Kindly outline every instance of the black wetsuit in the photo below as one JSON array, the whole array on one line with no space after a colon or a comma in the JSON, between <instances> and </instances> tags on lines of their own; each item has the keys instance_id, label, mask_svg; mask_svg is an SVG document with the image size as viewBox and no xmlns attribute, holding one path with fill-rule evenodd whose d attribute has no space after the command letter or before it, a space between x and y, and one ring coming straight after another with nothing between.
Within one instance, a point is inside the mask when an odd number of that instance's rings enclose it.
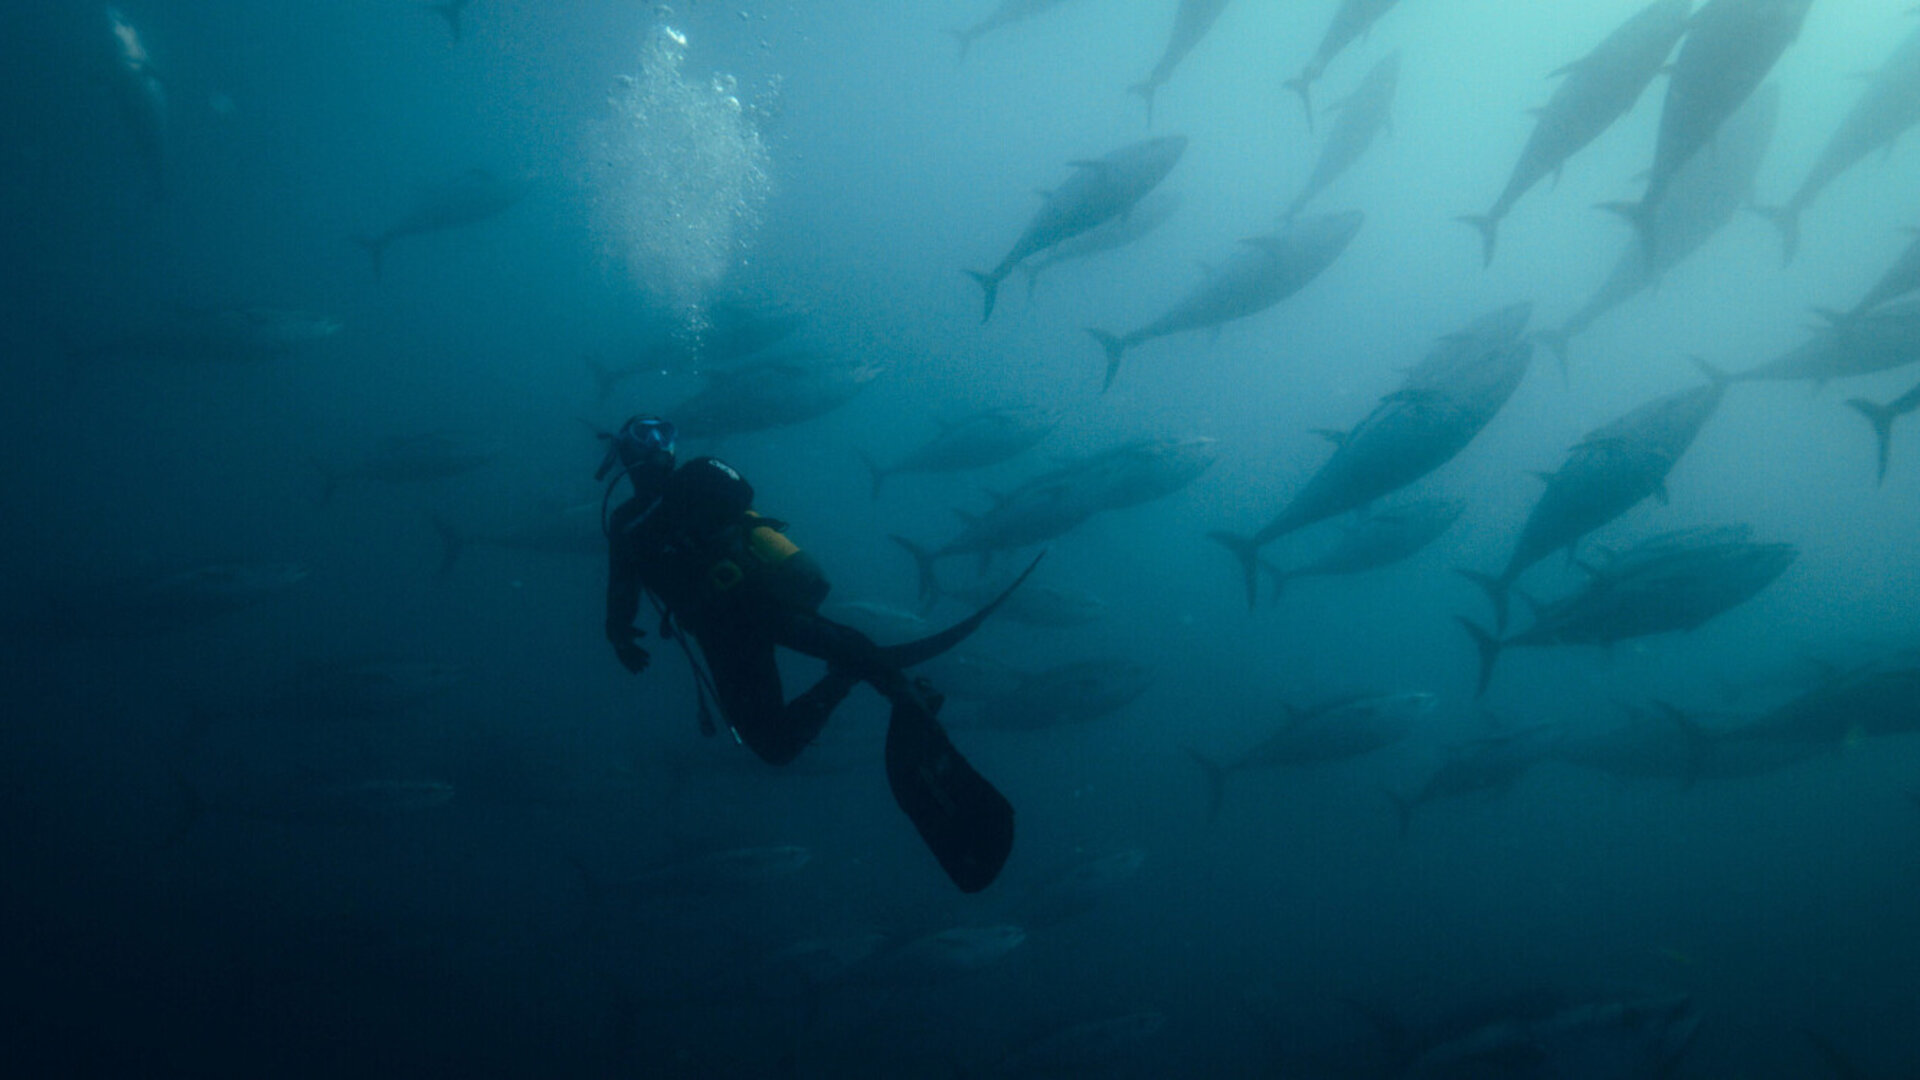
<instances>
[{"instance_id":1,"label":"black wetsuit","mask_svg":"<svg viewBox=\"0 0 1920 1080\"><path fill-rule=\"evenodd\" d=\"M817 614L817 602L786 596L750 575L724 588L716 586L715 566L736 556L749 529L771 521L748 515L753 489L728 467L710 458L697 458L676 470L659 499L636 497L617 507L610 520L610 560L606 604L606 633L617 649L633 638L642 592L651 593L669 612L678 628L693 637L705 658L722 713L739 738L768 763L789 763L817 736L830 714L858 682L866 680L898 707L921 707L906 676L881 662L879 647L863 633ZM828 675L790 702L785 702L774 648L784 647L828 662Z\"/></svg>"}]
</instances>

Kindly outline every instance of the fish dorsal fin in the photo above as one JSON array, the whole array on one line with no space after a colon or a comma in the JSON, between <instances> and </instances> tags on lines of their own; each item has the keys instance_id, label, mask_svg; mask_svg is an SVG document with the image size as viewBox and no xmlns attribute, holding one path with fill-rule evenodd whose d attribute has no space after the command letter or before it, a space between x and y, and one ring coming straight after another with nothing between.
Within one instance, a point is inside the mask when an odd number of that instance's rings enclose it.
<instances>
[{"instance_id":1,"label":"fish dorsal fin","mask_svg":"<svg viewBox=\"0 0 1920 1080\"><path fill-rule=\"evenodd\" d=\"M1350 433L1342 430L1323 428L1310 429L1311 434L1318 436L1332 443L1337 447L1344 447L1350 438Z\"/></svg>"},{"instance_id":2,"label":"fish dorsal fin","mask_svg":"<svg viewBox=\"0 0 1920 1080\"><path fill-rule=\"evenodd\" d=\"M1517 588L1510 589L1511 594L1517 597L1523 602L1527 609L1531 620L1535 622L1539 621L1543 605L1537 598L1526 592Z\"/></svg>"}]
</instances>

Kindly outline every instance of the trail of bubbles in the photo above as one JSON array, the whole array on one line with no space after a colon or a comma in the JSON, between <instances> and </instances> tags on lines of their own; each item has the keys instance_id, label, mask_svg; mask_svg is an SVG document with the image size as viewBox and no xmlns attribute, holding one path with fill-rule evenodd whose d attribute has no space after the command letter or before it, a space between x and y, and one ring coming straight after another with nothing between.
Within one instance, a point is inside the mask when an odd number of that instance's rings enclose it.
<instances>
[{"instance_id":1,"label":"trail of bubbles","mask_svg":"<svg viewBox=\"0 0 1920 1080\"><path fill-rule=\"evenodd\" d=\"M742 104L732 76L718 75L704 84L689 81L682 72L688 39L663 23L649 30L638 74L618 77L608 100L610 116L597 130L595 198L604 258L631 276L655 301L675 312L691 335L700 333L706 299L749 245L771 188L770 156L750 109Z\"/></svg>"}]
</instances>

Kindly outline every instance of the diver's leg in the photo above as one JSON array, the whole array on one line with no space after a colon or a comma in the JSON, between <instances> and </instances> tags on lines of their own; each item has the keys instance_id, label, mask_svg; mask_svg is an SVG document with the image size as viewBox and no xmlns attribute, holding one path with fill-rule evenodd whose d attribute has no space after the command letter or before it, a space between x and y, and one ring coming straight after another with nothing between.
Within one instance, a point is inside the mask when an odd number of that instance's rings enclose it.
<instances>
[{"instance_id":1,"label":"diver's leg","mask_svg":"<svg viewBox=\"0 0 1920 1080\"><path fill-rule=\"evenodd\" d=\"M785 764L794 759L809 740L792 738L792 725L786 720L781 681L772 642L757 635L736 633L706 635L700 641L724 717L737 736L762 759L773 764Z\"/></svg>"},{"instance_id":2,"label":"diver's leg","mask_svg":"<svg viewBox=\"0 0 1920 1080\"><path fill-rule=\"evenodd\" d=\"M902 672L886 663L885 651L861 631L810 612L786 612L774 620L773 631L776 644L828 662L828 674L793 702L795 707L807 702L812 709L823 703L827 712L839 704L857 683L864 680L898 708L903 702L923 706L922 696ZM820 725L825 723L824 713L817 718Z\"/></svg>"}]
</instances>

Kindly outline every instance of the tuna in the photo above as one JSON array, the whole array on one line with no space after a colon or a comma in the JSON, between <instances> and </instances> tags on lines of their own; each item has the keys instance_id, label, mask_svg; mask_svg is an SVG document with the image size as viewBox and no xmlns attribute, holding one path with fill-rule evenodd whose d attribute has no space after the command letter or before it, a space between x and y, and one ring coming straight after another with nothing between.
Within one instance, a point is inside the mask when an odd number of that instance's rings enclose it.
<instances>
[{"instance_id":1,"label":"tuna","mask_svg":"<svg viewBox=\"0 0 1920 1080\"><path fill-rule=\"evenodd\" d=\"M1118 510L1150 502L1173 494L1192 484L1218 460L1220 449L1218 440L1203 436L1145 437L1068 465L1051 475L1073 484L1083 498L1098 511Z\"/></svg>"},{"instance_id":2,"label":"tuna","mask_svg":"<svg viewBox=\"0 0 1920 1080\"><path fill-rule=\"evenodd\" d=\"M1810 380L1822 385L1829 380L1875 374L1900 368L1920 360L1920 298L1892 302L1857 317L1838 320L1814 330L1810 339L1775 359L1732 376L1737 380L1779 381L1786 380Z\"/></svg>"},{"instance_id":3,"label":"tuna","mask_svg":"<svg viewBox=\"0 0 1920 1080\"><path fill-rule=\"evenodd\" d=\"M1523 379L1534 350L1522 338L1532 306L1521 302L1484 317L1460 331L1446 336L1408 376L1401 388L1383 398L1373 411L1349 432L1323 432L1336 446L1334 454L1280 513L1249 538L1218 530L1208 535L1232 552L1241 565L1250 610L1255 605L1259 549L1289 533L1365 505L1409 485L1446 463L1464 449L1508 401Z\"/></svg>"},{"instance_id":4,"label":"tuna","mask_svg":"<svg viewBox=\"0 0 1920 1080\"><path fill-rule=\"evenodd\" d=\"M1064 0L1002 0L992 11L978 21L968 26L946 31L959 42L960 59L964 60L975 40L991 32L1026 20L1059 6Z\"/></svg>"},{"instance_id":5,"label":"tuna","mask_svg":"<svg viewBox=\"0 0 1920 1080\"><path fill-rule=\"evenodd\" d=\"M1817 686L1768 713L1741 730L1742 737L1777 742L1810 744L1835 750L1864 738L1920 733L1920 650L1905 648L1830 677Z\"/></svg>"},{"instance_id":6,"label":"tuna","mask_svg":"<svg viewBox=\"0 0 1920 1080\"><path fill-rule=\"evenodd\" d=\"M1332 59L1353 42L1368 32L1374 23L1396 4L1399 0L1342 0L1315 53L1299 75L1284 84L1299 95L1305 108L1309 130L1313 125L1311 86L1321 76Z\"/></svg>"},{"instance_id":7,"label":"tuna","mask_svg":"<svg viewBox=\"0 0 1920 1080\"><path fill-rule=\"evenodd\" d=\"M928 550L897 534L890 538L914 558L919 574L919 598L923 609L931 607L942 593L934 569L940 559L968 555L977 556L984 566L994 554L1039 544L1062 535L1091 517L1098 510L1077 491L1070 479L1047 477L1027 483L1007 494L996 496L994 506L978 516L956 511L963 519L962 531L942 547Z\"/></svg>"},{"instance_id":8,"label":"tuna","mask_svg":"<svg viewBox=\"0 0 1920 1080\"><path fill-rule=\"evenodd\" d=\"M1586 331L1595 321L1627 300L1658 284L1662 277L1713 238L1752 201L1755 179L1771 144L1779 111L1779 87L1768 83L1720 130L1713 152L1694 156L1683 168L1655 214L1656 243L1651 254L1637 236L1628 239L1608 278L1581 308L1555 329L1538 331L1536 338L1552 348L1565 371L1570 340Z\"/></svg>"},{"instance_id":9,"label":"tuna","mask_svg":"<svg viewBox=\"0 0 1920 1080\"><path fill-rule=\"evenodd\" d=\"M421 435L393 437L384 441L375 452L356 464L340 470L329 470L322 466L322 503L330 502L342 483L349 481L369 482L387 485L409 485L433 483L450 479L476 471L492 463L495 455L458 437L444 433L430 433Z\"/></svg>"},{"instance_id":10,"label":"tuna","mask_svg":"<svg viewBox=\"0 0 1920 1080\"><path fill-rule=\"evenodd\" d=\"M1567 161L1629 112L1664 66L1686 28L1692 0L1656 0L1617 29L1588 55L1555 71L1554 76L1565 76L1561 85L1544 107L1536 110L1538 121L1502 193L1487 214L1459 218L1483 233L1484 263L1490 266L1495 252L1498 226L1517 201L1546 175L1558 177Z\"/></svg>"},{"instance_id":11,"label":"tuna","mask_svg":"<svg viewBox=\"0 0 1920 1080\"><path fill-rule=\"evenodd\" d=\"M1117 712L1144 694L1154 681L1154 671L1133 661L1118 658L1066 663L1028 676L1011 694L983 703L974 722L981 727L1028 731L1093 721Z\"/></svg>"},{"instance_id":12,"label":"tuna","mask_svg":"<svg viewBox=\"0 0 1920 1080\"><path fill-rule=\"evenodd\" d=\"M1053 246L1044 256L1024 262L1020 267L1027 279L1027 294L1031 299L1039 274L1057 265L1120 249L1134 243L1152 233L1178 212L1183 200L1179 193L1157 188L1143 198L1130 212Z\"/></svg>"},{"instance_id":13,"label":"tuna","mask_svg":"<svg viewBox=\"0 0 1920 1080\"><path fill-rule=\"evenodd\" d=\"M846 361L793 352L733 368L705 370L706 387L670 410L682 438L711 439L790 426L823 416L845 405L885 370L882 365L866 360Z\"/></svg>"},{"instance_id":14,"label":"tuna","mask_svg":"<svg viewBox=\"0 0 1920 1080\"><path fill-rule=\"evenodd\" d=\"M877 500L886 477L905 472L949 472L976 469L999 464L1036 445L1055 429L1062 417L1058 411L1046 409L998 409L979 413L943 426L940 434L887 467L879 465L871 459L865 459L873 478L872 494Z\"/></svg>"},{"instance_id":15,"label":"tuna","mask_svg":"<svg viewBox=\"0 0 1920 1080\"><path fill-rule=\"evenodd\" d=\"M343 325L332 318L307 312L267 307L183 307L154 323L107 342L74 351L69 358L77 362L156 361L179 364L257 364L283 359L328 340L339 334Z\"/></svg>"},{"instance_id":16,"label":"tuna","mask_svg":"<svg viewBox=\"0 0 1920 1080\"><path fill-rule=\"evenodd\" d=\"M1149 125L1152 121L1155 94L1168 80L1174 70L1207 33L1226 8L1228 0L1180 0L1173 27L1161 58L1146 79L1130 88L1130 92L1140 95L1144 98Z\"/></svg>"},{"instance_id":17,"label":"tuna","mask_svg":"<svg viewBox=\"0 0 1920 1080\"><path fill-rule=\"evenodd\" d=\"M1208 821L1215 820L1222 805L1227 780L1232 774L1258 768L1299 768L1345 761L1377 751L1404 740L1438 705L1438 697L1428 692L1381 695L1364 695L1337 699L1306 710L1283 705L1288 717L1278 730L1231 762L1217 763L1192 750L1188 751L1207 776L1209 794Z\"/></svg>"},{"instance_id":18,"label":"tuna","mask_svg":"<svg viewBox=\"0 0 1920 1080\"><path fill-rule=\"evenodd\" d=\"M1584 645L1608 647L1627 640L1669 632L1690 632L1757 595L1786 571L1798 557L1794 545L1722 539L1706 532L1692 537L1658 537L1643 551L1630 552L1601 567L1590 567L1587 585L1557 602L1536 606L1529 629L1505 640L1464 618L1459 620L1474 639L1480 654L1479 692L1484 694L1500 653L1514 647Z\"/></svg>"},{"instance_id":19,"label":"tuna","mask_svg":"<svg viewBox=\"0 0 1920 1080\"><path fill-rule=\"evenodd\" d=\"M1507 592L1527 569L1554 552L1570 547L1652 495L1666 502L1666 478L1723 400L1728 378L1709 368L1710 383L1668 395L1640 407L1588 433L1571 450L1558 472L1544 476L1547 486L1528 519L1505 569L1498 577L1468 574L1492 598L1499 628L1506 626Z\"/></svg>"},{"instance_id":20,"label":"tuna","mask_svg":"<svg viewBox=\"0 0 1920 1080\"><path fill-rule=\"evenodd\" d=\"M1359 211L1296 220L1277 233L1246 239L1242 248L1200 286L1161 317L1125 335L1116 335L1096 328L1088 331L1102 345L1108 362L1102 391L1110 387L1125 352L1146 341L1194 330L1215 329L1228 322L1260 313L1300 291L1333 264L1349 245L1365 219Z\"/></svg>"},{"instance_id":21,"label":"tuna","mask_svg":"<svg viewBox=\"0 0 1920 1080\"><path fill-rule=\"evenodd\" d=\"M1720 129L1761 84L1790 45L1797 39L1813 0L1709 0L1693 17L1674 65L1663 110L1654 160L1645 192L1638 204L1608 204L1634 224L1651 257L1658 257L1657 211L1683 166L1712 142Z\"/></svg>"},{"instance_id":22,"label":"tuna","mask_svg":"<svg viewBox=\"0 0 1920 1080\"><path fill-rule=\"evenodd\" d=\"M1876 436L1877 462L1876 483L1883 483L1888 468L1893 424L1900 417L1920 409L1920 384L1883 406L1862 398L1850 399L1846 404L1862 414L1872 426Z\"/></svg>"},{"instance_id":23,"label":"tuna","mask_svg":"<svg viewBox=\"0 0 1920 1080\"><path fill-rule=\"evenodd\" d=\"M1075 171L1060 187L1042 193L1043 205L997 267L989 273L967 271L985 291L983 323L993 314L999 284L1023 261L1062 242L1129 213L1136 204L1166 178L1187 148L1185 136L1167 136L1125 146L1098 159L1069 162Z\"/></svg>"},{"instance_id":24,"label":"tuna","mask_svg":"<svg viewBox=\"0 0 1920 1080\"><path fill-rule=\"evenodd\" d=\"M1033 886L1019 904L1023 924L1036 929L1056 925L1091 910L1120 887L1137 876L1147 859L1147 852L1137 848L1127 848L1083 862L1044 879Z\"/></svg>"},{"instance_id":25,"label":"tuna","mask_svg":"<svg viewBox=\"0 0 1920 1080\"><path fill-rule=\"evenodd\" d=\"M1785 262L1791 263L1799 248L1801 215L1832 182L1870 154L1891 147L1901 135L1920 121L1920 28L1908 33L1878 70L1867 77L1866 89L1829 139L1812 169L1785 205L1762 210L1781 230Z\"/></svg>"},{"instance_id":26,"label":"tuna","mask_svg":"<svg viewBox=\"0 0 1920 1080\"><path fill-rule=\"evenodd\" d=\"M1417 554L1453 526L1466 508L1465 501L1446 499L1421 499L1363 512L1359 520L1347 527L1332 548L1318 558L1290 569L1262 562L1274 580L1274 599L1277 603L1288 581L1301 577L1357 574L1396 563Z\"/></svg>"},{"instance_id":27,"label":"tuna","mask_svg":"<svg viewBox=\"0 0 1920 1080\"><path fill-rule=\"evenodd\" d=\"M497 217L518 203L533 186L534 178L528 174L502 178L482 168L472 168L462 175L423 190L408 210L381 232L372 236L355 237L353 241L369 253L376 276L382 270L384 250L395 240L463 227Z\"/></svg>"},{"instance_id":28,"label":"tuna","mask_svg":"<svg viewBox=\"0 0 1920 1080\"><path fill-rule=\"evenodd\" d=\"M1417 808L1431 802L1481 794L1503 795L1537 764L1547 759L1557 736L1556 728L1536 726L1484 738L1450 747L1447 759L1419 790L1407 796L1388 791L1397 812L1400 836L1404 837L1409 830L1413 813Z\"/></svg>"},{"instance_id":29,"label":"tuna","mask_svg":"<svg viewBox=\"0 0 1920 1080\"><path fill-rule=\"evenodd\" d=\"M1290 221L1314 198L1348 170L1366 153L1381 132L1391 129L1391 112L1397 89L1400 64L1399 52L1394 52L1378 62L1354 93L1334 106L1339 116L1329 133L1306 185L1284 212L1284 217Z\"/></svg>"},{"instance_id":30,"label":"tuna","mask_svg":"<svg viewBox=\"0 0 1920 1080\"><path fill-rule=\"evenodd\" d=\"M1571 1007L1524 1023L1500 1021L1428 1049L1398 1076L1398 1080L1483 1080L1494 1077L1528 1080L1577 1077L1670 1078L1692 1045L1702 1018L1689 999L1682 996L1595 1002Z\"/></svg>"},{"instance_id":31,"label":"tuna","mask_svg":"<svg viewBox=\"0 0 1920 1080\"><path fill-rule=\"evenodd\" d=\"M854 972L867 983L890 986L920 986L941 983L982 970L1002 962L1028 938L1025 928L1010 923L984 926L956 927L923 936L881 951Z\"/></svg>"},{"instance_id":32,"label":"tuna","mask_svg":"<svg viewBox=\"0 0 1920 1080\"><path fill-rule=\"evenodd\" d=\"M1708 728L1672 705L1656 703L1650 708L1629 708L1626 722L1604 730L1564 734L1553 749L1554 759L1622 779L1674 781L1686 786L1708 779L1741 779L1776 772L1821 753L1818 748L1784 743L1774 744L1742 738L1739 728Z\"/></svg>"}]
</instances>

